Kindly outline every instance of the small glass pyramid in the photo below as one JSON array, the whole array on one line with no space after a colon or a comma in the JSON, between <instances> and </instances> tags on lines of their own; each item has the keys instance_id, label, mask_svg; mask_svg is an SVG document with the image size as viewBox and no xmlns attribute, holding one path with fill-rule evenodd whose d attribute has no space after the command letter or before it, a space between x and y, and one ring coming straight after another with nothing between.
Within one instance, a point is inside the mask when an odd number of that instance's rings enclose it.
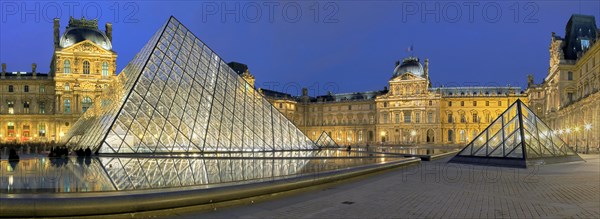
<instances>
[{"instance_id":1,"label":"small glass pyramid","mask_svg":"<svg viewBox=\"0 0 600 219\"><path fill-rule=\"evenodd\" d=\"M529 164L536 163L548 163L563 162L581 160L581 158L520 100L517 100L489 126L455 156L448 162L483 164L499 166L520 167L525 167Z\"/></svg>"},{"instance_id":2,"label":"small glass pyramid","mask_svg":"<svg viewBox=\"0 0 600 219\"><path fill-rule=\"evenodd\" d=\"M89 148L98 153L156 153L219 152L305 150L317 149L316 145L274 107L258 92L233 70L215 53L175 18L171 17L124 69L102 95L82 117L73 126L63 139L73 148Z\"/></svg>"},{"instance_id":3,"label":"small glass pyramid","mask_svg":"<svg viewBox=\"0 0 600 219\"><path fill-rule=\"evenodd\" d=\"M316 143L317 146L322 147L339 147L335 141L324 131L323 131L315 143Z\"/></svg>"}]
</instances>

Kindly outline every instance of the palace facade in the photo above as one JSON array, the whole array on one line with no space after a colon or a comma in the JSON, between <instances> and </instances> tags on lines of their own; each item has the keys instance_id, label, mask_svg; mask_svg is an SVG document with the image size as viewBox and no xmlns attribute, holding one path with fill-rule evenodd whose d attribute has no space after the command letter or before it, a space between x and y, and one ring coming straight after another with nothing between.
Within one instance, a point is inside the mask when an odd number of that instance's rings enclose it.
<instances>
[{"instance_id":1,"label":"palace facade","mask_svg":"<svg viewBox=\"0 0 600 219\"><path fill-rule=\"evenodd\" d=\"M68 25L61 36L60 31L60 23L59 19L54 19L54 50L50 66L50 73L41 73L36 71L37 65L34 63L30 72L14 71L7 71L7 65L3 63L0 79L0 142L45 142L58 141L67 131L70 127L92 104L101 93L103 89L116 75L116 62L117 54L112 48L112 25L106 22L105 31L99 30L97 20L74 19L70 18Z\"/></svg>"},{"instance_id":2,"label":"palace facade","mask_svg":"<svg viewBox=\"0 0 600 219\"><path fill-rule=\"evenodd\" d=\"M533 76L529 75L527 92L529 98L529 106L553 129L571 146L581 151L591 148L597 150L600 143L600 89L600 43L597 43L600 38L600 32L593 16L579 15L573 15L566 25L564 38L552 33L549 49L550 61L547 75L540 84L535 84Z\"/></svg>"}]
</instances>

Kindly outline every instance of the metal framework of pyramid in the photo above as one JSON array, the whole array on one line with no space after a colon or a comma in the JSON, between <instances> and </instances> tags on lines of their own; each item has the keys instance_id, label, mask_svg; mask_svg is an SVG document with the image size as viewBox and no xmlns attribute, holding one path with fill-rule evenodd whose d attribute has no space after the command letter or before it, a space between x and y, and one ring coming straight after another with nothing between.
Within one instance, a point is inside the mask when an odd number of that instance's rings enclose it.
<instances>
[{"instance_id":1,"label":"metal framework of pyramid","mask_svg":"<svg viewBox=\"0 0 600 219\"><path fill-rule=\"evenodd\" d=\"M99 153L162 153L263 151L308 150L318 147L250 85L230 68L224 61L175 18L171 17L168 21L150 40L118 76L108 89L74 125L64 138L64 142L74 148L90 148Z\"/></svg>"},{"instance_id":2,"label":"metal framework of pyramid","mask_svg":"<svg viewBox=\"0 0 600 219\"><path fill-rule=\"evenodd\" d=\"M472 141L448 162L478 164L500 166L525 168L529 165L536 164L553 163L575 161L583 160L538 117L519 99L504 112Z\"/></svg>"},{"instance_id":3,"label":"metal framework of pyramid","mask_svg":"<svg viewBox=\"0 0 600 219\"><path fill-rule=\"evenodd\" d=\"M316 143L317 146L322 147L339 147L335 141L324 131L323 131L315 143Z\"/></svg>"}]
</instances>

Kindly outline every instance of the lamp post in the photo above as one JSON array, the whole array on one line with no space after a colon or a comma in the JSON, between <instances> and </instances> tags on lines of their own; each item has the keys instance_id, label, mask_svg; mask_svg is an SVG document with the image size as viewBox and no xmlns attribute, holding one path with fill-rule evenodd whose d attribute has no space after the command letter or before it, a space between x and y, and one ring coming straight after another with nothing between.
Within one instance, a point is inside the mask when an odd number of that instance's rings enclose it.
<instances>
[{"instance_id":1,"label":"lamp post","mask_svg":"<svg viewBox=\"0 0 600 219\"><path fill-rule=\"evenodd\" d=\"M571 137L570 139L571 128L567 128L565 131L566 133L568 144L571 145ZM575 152L577 152L577 147L575 147Z\"/></svg>"},{"instance_id":2,"label":"lamp post","mask_svg":"<svg viewBox=\"0 0 600 219\"><path fill-rule=\"evenodd\" d=\"M586 124L584 127L584 129L587 135L586 152L586 154L589 153L589 144L590 138L589 134L592 127L592 125L590 124Z\"/></svg>"},{"instance_id":3,"label":"lamp post","mask_svg":"<svg viewBox=\"0 0 600 219\"><path fill-rule=\"evenodd\" d=\"M579 127L575 127L574 129L575 133L574 132L575 138L575 144L577 150L578 147L578 139Z\"/></svg>"}]
</instances>

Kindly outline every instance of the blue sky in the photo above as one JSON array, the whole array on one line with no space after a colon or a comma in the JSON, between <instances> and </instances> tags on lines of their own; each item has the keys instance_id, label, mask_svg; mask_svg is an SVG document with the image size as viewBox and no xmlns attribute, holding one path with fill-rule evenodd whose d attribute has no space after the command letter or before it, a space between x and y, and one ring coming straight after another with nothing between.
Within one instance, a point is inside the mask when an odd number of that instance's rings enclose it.
<instances>
[{"instance_id":1,"label":"blue sky","mask_svg":"<svg viewBox=\"0 0 600 219\"><path fill-rule=\"evenodd\" d=\"M153 33L173 14L225 60L246 63L256 77L258 86L291 93L295 95L300 93L299 87L305 87L322 94L330 90L337 92L350 92L382 89L391 77L395 61L411 55L406 49L412 45L414 49L412 53L422 59L430 58L430 76L434 86L503 85L526 86L526 74L534 74L538 83L548 73L548 48L552 31L564 37L564 28L570 16L575 13L593 15L600 20L600 1L586 1L331 1L174 1L149 1L145 2L107 1L90 2L4 1L0 3L0 61L8 65L8 71L29 71L33 62L38 63L38 71L48 71L52 54L52 17L61 17L61 33L67 24L69 16L92 18L99 18L100 28L104 29L104 22L113 22L113 48L118 54L118 70L122 69L148 40Z\"/></svg>"}]
</instances>

